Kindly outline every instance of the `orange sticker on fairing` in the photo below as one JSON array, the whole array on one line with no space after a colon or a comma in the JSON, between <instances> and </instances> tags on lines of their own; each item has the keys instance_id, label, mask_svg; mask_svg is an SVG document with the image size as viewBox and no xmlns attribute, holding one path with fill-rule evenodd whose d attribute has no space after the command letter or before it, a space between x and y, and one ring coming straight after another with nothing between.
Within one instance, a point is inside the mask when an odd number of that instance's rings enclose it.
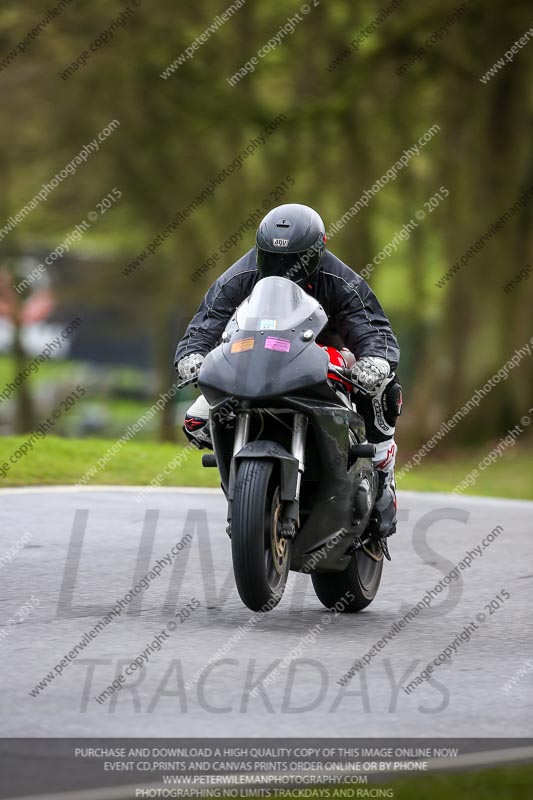
<instances>
[{"instance_id":1,"label":"orange sticker on fairing","mask_svg":"<svg viewBox=\"0 0 533 800\"><path fill-rule=\"evenodd\" d=\"M254 338L246 338L235 341L231 346L231 353L237 353L242 352L253 349L255 342Z\"/></svg>"}]
</instances>

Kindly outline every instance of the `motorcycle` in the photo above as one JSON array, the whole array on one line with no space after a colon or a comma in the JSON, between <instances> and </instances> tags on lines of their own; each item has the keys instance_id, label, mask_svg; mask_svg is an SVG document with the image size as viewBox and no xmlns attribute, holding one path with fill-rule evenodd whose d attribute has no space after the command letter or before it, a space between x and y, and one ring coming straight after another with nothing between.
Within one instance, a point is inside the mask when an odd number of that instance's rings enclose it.
<instances>
[{"instance_id":1,"label":"motorcycle","mask_svg":"<svg viewBox=\"0 0 533 800\"><path fill-rule=\"evenodd\" d=\"M203 467L218 468L222 487L228 502L228 526L236 584L243 603L252 611L269 611L281 601L290 570L310 574L316 595L326 608L355 613L367 607L376 595L383 573L383 544L372 532L372 512L379 483L371 461L376 449L366 441L365 424L356 409L357 392L363 391L352 379L343 352L315 343L328 318L320 304L292 281L277 276L259 280L249 297L239 306L222 335L221 344L207 355L195 380L211 407L209 424L214 452L203 456Z\"/></svg>"}]
</instances>

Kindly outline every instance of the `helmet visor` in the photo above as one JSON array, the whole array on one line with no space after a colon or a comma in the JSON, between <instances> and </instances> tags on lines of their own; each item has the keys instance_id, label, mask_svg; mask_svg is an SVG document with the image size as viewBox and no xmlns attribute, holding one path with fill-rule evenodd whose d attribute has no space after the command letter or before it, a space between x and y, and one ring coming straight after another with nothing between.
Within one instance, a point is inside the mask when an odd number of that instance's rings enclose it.
<instances>
[{"instance_id":1,"label":"helmet visor","mask_svg":"<svg viewBox=\"0 0 533 800\"><path fill-rule=\"evenodd\" d=\"M312 247L305 251L294 253L274 253L257 247L257 269L262 277L283 277L293 281L298 284L312 276L317 269L322 256L323 249Z\"/></svg>"}]
</instances>

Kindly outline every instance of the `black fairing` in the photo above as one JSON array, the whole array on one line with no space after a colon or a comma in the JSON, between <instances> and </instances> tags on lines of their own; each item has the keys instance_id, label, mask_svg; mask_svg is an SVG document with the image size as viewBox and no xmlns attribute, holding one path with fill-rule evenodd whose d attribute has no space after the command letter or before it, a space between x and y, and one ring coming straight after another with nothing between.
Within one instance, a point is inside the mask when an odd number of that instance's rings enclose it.
<instances>
[{"instance_id":1,"label":"black fairing","mask_svg":"<svg viewBox=\"0 0 533 800\"><path fill-rule=\"evenodd\" d=\"M328 385L326 378L328 359L327 352L315 344L315 333L311 341L304 340L303 335L306 330L321 330L327 321L325 313L319 308L302 324L293 329L269 331L240 331L233 318L227 329L230 338L207 355L200 373L199 386L210 404L216 404L222 399L233 397L248 401L247 405L260 406L282 396L296 394L326 400L335 395ZM268 338L290 343L289 353L266 348ZM232 348L239 347L242 341L249 349L232 352Z\"/></svg>"}]
</instances>

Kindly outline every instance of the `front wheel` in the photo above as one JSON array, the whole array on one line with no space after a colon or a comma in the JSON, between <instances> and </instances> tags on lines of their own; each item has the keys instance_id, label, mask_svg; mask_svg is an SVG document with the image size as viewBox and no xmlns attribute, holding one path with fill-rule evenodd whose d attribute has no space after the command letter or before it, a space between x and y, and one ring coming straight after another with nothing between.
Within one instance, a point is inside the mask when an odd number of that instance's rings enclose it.
<instances>
[{"instance_id":1,"label":"front wheel","mask_svg":"<svg viewBox=\"0 0 533 800\"><path fill-rule=\"evenodd\" d=\"M244 459L239 466L235 486L232 515L231 534L233 566L237 588L243 603L252 611L269 611L279 603L284 592L290 564L290 542L280 537L281 513L280 487L275 462L267 459Z\"/></svg>"},{"instance_id":2,"label":"front wheel","mask_svg":"<svg viewBox=\"0 0 533 800\"><path fill-rule=\"evenodd\" d=\"M314 589L319 600L329 609L335 609L341 612L352 613L360 611L369 605L377 593L381 579L383 567L383 557L378 561L374 561L361 550L356 550L348 567L343 572L329 573L315 573L311 576Z\"/></svg>"}]
</instances>

